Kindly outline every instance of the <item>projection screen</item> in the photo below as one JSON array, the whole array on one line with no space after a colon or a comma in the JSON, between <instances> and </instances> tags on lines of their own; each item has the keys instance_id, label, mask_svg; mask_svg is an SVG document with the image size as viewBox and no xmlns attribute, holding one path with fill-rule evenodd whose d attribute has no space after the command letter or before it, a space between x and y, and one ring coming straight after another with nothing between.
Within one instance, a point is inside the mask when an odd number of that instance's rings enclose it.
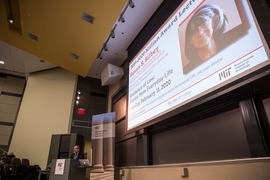
<instances>
[{"instance_id":1,"label":"projection screen","mask_svg":"<svg viewBox=\"0 0 270 180\"><path fill-rule=\"evenodd\" d=\"M199 98L232 82L264 67L269 64L269 49L262 34L252 10L250 3L246 0L187 0L182 3L171 15L130 62L129 69L127 115L128 120L127 129L129 131L155 119Z\"/></svg>"}]
</instances>

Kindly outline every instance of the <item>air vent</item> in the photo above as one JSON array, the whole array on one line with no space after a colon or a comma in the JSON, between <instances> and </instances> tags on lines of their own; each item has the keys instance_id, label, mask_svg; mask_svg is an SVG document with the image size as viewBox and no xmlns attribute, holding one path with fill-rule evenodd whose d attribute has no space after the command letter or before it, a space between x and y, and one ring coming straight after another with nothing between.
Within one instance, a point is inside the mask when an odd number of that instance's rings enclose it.
<instances>
[{"instance_id":1,"label":"air vent","mask_svg":"<svg viewBox=\"0 0 270 180\"><path fill-rule=\"evenodd\" d=\"M75 120L73 120L72 125L74 127L89 128L93 127L92 126L92 123L87 121Z\"/></svg>"},{"instance_id":2,"label":"air vent","mask_svg":"<svg viewBox=\"0 0 270 180\"><path fill-rule=\"evenodd\" d=\"M83 11L82 18L82 19L92 24L94 23L95 18L92 16L84 12Z\"/></svg>"},{"instance_id":3,"label":"air vent","mask_svg":"<svg viewBox=\"0 0 270 180\"><path fill-rule=\"evenodd\" d=\"M28 33L28 37L36 41L38 41L38 37L30 33Z\"/></svg>"},{"instance_id":4,"label":"air vent","mask_svg":"<svg viewBox=\"0 0 270 180\"><path fill-rule=\"evenodd\" d=\"M73 53L70 53L70 57L71 57L77 60L79 59L79 56Z\"/></svg>"}]
</instances>

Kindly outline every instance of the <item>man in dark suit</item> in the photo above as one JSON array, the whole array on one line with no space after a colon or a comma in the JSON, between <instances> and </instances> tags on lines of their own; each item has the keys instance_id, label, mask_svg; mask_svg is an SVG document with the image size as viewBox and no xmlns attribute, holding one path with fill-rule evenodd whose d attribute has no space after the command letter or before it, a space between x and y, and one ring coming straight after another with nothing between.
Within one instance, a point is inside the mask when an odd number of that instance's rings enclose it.
<instances>
[{"instance_id":1,"label":"man in dark suit","mask_svg":"<svg viewBox=\"0 0 270 180\"><path fill-rule=\"evenodd\" d=\"M80 152L80 148L77 144L76 146L75 144L73 152L70 157L70 159L84 159L84 154Z\"/></svg>"}]
</instances>

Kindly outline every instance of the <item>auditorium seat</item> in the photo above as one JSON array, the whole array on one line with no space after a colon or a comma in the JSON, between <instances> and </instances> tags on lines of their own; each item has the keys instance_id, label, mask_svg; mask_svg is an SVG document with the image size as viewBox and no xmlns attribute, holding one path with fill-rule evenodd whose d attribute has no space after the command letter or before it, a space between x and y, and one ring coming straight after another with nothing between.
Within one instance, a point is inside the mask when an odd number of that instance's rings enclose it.
<instances>
[{"instance_id":1,"label":"auditorium seat","mask_svg":"<svg viewBox=\"0 0 270 180\"><path fill-rule=\"evenodd\" d=\"M10 159L17 157L13 154L9 154L9 155L6 156L9 157L10 157Z\"/></svg>"},{"instance_id":2,"label":"auditorium seat","mask_svg":"<svg viewBox=\"0 0 270 180\"><path fill-rule=\"evenodd\" d=\"M5 174L4 165L2 164L0 164L0 180L5 180L6 179Z\"/></svg>"},{"instance_id":3,"label":"auditorium seat","mask_svg":"<svg viewBox=\"0 0 270 180\"><path fill-rule=\"evenodd\" d=\"M22 165L29 167L30 166L30 162L29 159L25 158L22 158L21 162L22 160L21 164L22 162Z\"/></svg>"},{"instance_id":4,"label":"auditorium seat","mask_svg":"<svg viewBox=\"0 0 270 180\"><path fill-rule=\"evenodd\" d=\"M12 164L15 168L16 177L21 177L21 180L24 174L24 168L21 162L21 159L19 158L15 158L17 157L11 159L11 166Z\"/></svg>"},{"instance_id":5,"label":"auditorium seat","mask_svg":"<svg viewBox=\"0 0 270 180\"><path fill-rule=\"evenodd\" d=\"M16 175L16 170L14 165L10 164L5 164L7 165L4 165L5 172L5 176L7 180L16 180L21 178L17 176Z\"/></svg>"},{"instance_id":6,"label":"auditorium seat","mask_svg":"<svg viewBox=\"0 0 270 180\"><path fill-rule=\"evenodd\" d=\"M21 161L21 159L19 158L13 158L12 157L11 162L10 164L14 165L16 170L16 173L21 173L22 166Z\"/></svg>"},{"instance_id":7,"label":"auditorium seat","mask_svg":"<svg viewBox=\"0 0 270 180\"><path fill-rule=\"evenodd\" d=\"M17 157L11 159L11 163L10 164L14 165L16 167L21 166L21 159L19 158L15 158Z\"/></svg>"},{"instance_id":8,"label":"auditorium seat","mask_svg":"<svg viewBox=\"0 0 270 180\"><path fill-rule=\"evenodd\" d=\"M7 164L10 164L11 160L10 161L10 157L3 156L2 158L1 156L1 161Z\"/></svg>"},{"instance_id":9,"label":"auditorium seat","mask_svg":"<svg viewBox=\"0 0 270 180\"><path fill-rule=\"evenodd\" d=\"M42 169L38 166L40 165L30 165L29 170L29 178L30 180L34 180L38 179L39 170L40 170Z\"/></svg>"},{"instance_id":10,"label":"auditorium seat","mask_svg":"<svg viewBox=\"0 0 270 180\"><path fill-rule=\"evenodd\" d=\"M23 167L23 173L24 177L30 178L29 177L29 173L30 163L29 159L25 158L21 158L23 159L21 161L23 162L21 162Z\"/></svg>"}]
</instances>

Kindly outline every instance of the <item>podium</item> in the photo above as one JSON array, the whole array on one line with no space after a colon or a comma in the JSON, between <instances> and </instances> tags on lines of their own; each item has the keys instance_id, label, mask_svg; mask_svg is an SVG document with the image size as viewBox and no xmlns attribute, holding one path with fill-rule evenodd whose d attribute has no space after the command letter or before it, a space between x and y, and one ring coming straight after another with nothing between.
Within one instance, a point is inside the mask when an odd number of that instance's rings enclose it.
<instances>
[{"instance_id":1,"label":"podium","mask_svg":"<svg viewBox=\"0 0 270 180\"><path fill-rule=\"evenodd\" d=\"M80 163L79 160L75 159L61 159L61 162L65 161L64 162L64 166L61 168L63 168L60 174L59 173L56 168L60 165L56 164L59 163L59 159L53 159L52 162L52 167L51 167L49 179L52 180L85 180L86 169L84 168L78 168L80 167Z\"/></svg>"}]
</instances>

